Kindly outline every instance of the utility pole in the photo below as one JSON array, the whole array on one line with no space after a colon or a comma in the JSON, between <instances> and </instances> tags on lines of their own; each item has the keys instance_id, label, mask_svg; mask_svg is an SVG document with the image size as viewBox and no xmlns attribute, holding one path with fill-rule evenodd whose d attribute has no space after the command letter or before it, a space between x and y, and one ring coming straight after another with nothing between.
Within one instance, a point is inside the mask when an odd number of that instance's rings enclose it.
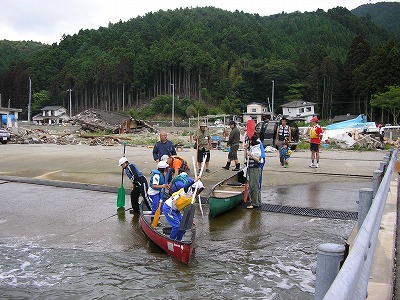
<instances>
[{"instance_id":1,"label":"utility pole","mask_svg":"<svg viewBox=\"0 0 400 300\"><path fill-rule=\"evenodd\" d=\"M71 94L72 90L71 88L67 90L69 93L69 108L70 112L69 114L71 119L72 115L72 101Z\"/></svg>"},{"instance_id":2,"label":"utility pole","mask_svg":"<svg viewBox=\"0 0 400 300\"><path fill-rule=\"evenodd\" d=\"M29 76L29 87L28 102L28 120L27 118L28 123L30 122L31 118L31 79Z\"/></svg>"},{"instance_id":3,"label":"utility pole","mask_svg":"<svg viewBox=\"0 0 400 300\"><path fill-rule=\"evenodd\" d=\"M171 83L172 89L172 97L173 95L172 100L172 127L174 127L174 84Z\"/></svg>"},{"instance_id":4,"label":"utility pole","mask_svg":"<svg viewBox=\"0 0 400 300\"><path fill-rule=\"evenodd\" d=\"M272 114L272 121L274 118L274 80L272 80L272 112L271 110Z\"/></svg>"}]
</instances>

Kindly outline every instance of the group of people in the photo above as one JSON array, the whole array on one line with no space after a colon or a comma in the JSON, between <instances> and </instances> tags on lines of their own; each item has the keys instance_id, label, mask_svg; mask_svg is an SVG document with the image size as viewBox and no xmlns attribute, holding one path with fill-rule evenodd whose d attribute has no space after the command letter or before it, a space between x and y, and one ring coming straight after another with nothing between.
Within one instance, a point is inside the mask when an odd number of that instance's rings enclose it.
<instances>
[{"instance_id":1,"label":"group of people","mask_svg":"<svg viewBox=\"0 0 400 300\"><path fill-rule=\"evenodd\" d=\"M292 140L291 129L287 122L287 118L283 117L277 129L275 140L275 143L278 148L279 152L279 157L281 166L287 168L289 165L289 159L293 151L290 148L290 144ZM323 133L322 127L318 123L318 117L313 117L310 121L312 125L309 131L310 139L311 165L310 163L309 168L319 168L320 153L319 154L322 135Z\"/></svg>"},{"instance_id":2,"label":"group of people","mask_svg":"<svg viewBox=\"0 0 400 300\"><path fill-rule=\"evenodd\" d=\"M167 140L167 132L160 132L160 140L155 145L153 149L153 158L158 167L152 170L149 181L134 163L130 163L126 157L120 158L118 165L122 167L130 180L131 190L131 202L132 208L131 213L139 211L139 197L142 196L144 203L151 212L152 217L159 209L165 216L172 228L170 235L170 239L181 240L185 232L184 230L179 230L182 219L181 211L191 204L192 197L196 197L204 190L204 186L201 180L201 174L194 179L188 176L189 167L186 160L176 154L175 148L171 141ZM165 190L168 190L171 195L163 204ZM197 195L192 196L195 190ZM200 149L204 154L204 149Z\"/></svg>"},{"instance_id":3,"label":"group of people","mask_svg":"<svg viewBox=\"0 0 400 300\"><path fill-rule=\"evenodd\" d=\"M147 207L154 215L158 208L163 212L172 227L170 237L177 240L181 239L184 233L179 228L182 218L181 211L190 204L196 187L199 194L204 188L200 175L193 179L189 175L189 169L187 161L178 155L172 142L168 140L166 132L160 132L160 140L153 146L153 158L157 166L151 173L149 184L147 179L135 164L129 162L125 156L121 158L118 165L122 167L130 180L132 212L139 211L139 198L141 194ZM265 161L265 154L263 145L256 132L250 138L245 135L244 149L245 153L244 159L247 165L245 169L249 190L249 198L247 202L247 208L259 207L261 203L261 192L262 172ZM211 137L206 124L202 122L194 137L197 150L197 161L199 172L204 159L205 172L211 172L209 168L211 144ZM286 118L282 118L277 130L275 139L279 152L280 166L288 167L291 152L290 143L292 139L291 130ZM236 125L235 121L230 121L229 125L231 129L227 143L229 147L228 159L226 165L221 168L229 170L232 160L235 164L233 171L240 171L240 166L238 155L240 140L240 132ZM310 167L319 168L319 148L323 131L315 116L311 120L312 124L310 131L310 140L311 162ZM162 200L166 189L172 195L163 204Z\"/></svg>"}]
</instances>

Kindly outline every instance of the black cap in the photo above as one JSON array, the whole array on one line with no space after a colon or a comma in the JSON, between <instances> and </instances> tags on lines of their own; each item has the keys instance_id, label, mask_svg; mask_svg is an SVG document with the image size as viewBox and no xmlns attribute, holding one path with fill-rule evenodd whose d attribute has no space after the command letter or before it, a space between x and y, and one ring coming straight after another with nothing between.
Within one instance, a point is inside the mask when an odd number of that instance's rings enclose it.
<instances>
[{"instance_id":1,"label":"black cap","mask_svg":"<svg viewBox=\"0 0 400 300\"><path fill-rule=\"evenodd\" d=\"M281 120L287 120L287 118L286 117L282 117Z\"/></svg>"},{"instance_id":2,"label":"black cap","mask_svg":"<svg viewBox=\"0 0 400 300\"><path fill-rule=\"evenodd\" d=\"M229 125L236 125L236 122L232 120L229 122Z\"/></svg>"}]
</instances>

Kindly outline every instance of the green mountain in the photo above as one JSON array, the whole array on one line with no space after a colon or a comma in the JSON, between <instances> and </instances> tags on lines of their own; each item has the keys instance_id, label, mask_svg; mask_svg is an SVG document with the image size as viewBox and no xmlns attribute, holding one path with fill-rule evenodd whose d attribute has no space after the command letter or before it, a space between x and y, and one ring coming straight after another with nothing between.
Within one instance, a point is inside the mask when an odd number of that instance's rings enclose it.
<instances>
[{"instance_id":1,"label":"green mountain","mask_svg":"<svg viewBox=\"0 0 400 300\"><path fill-rule=\"evenodd\" d=\"M4 40L0 40L0 72L6 70L9 65L18 61L39 51L45 48L47 46L38 42L28 41L20 41L22 42Z\"/></svg>"},{"instance_id":2,"label":"green mountain","mask_svg":"<svg viewBox=\"0 0 400 300\"><path fill-rule=\"evenodd\" d=\"M382 26L390 32L394 33L398 36L400 36L400 2L380 2L379 3L362 5L350 11L357 16L365 18L372 21L378 25Z\"/></svg>"},{"instance_id":3,"label":"green mountain","mask_svg":"<svg viewBox=\"0 0 400 300\"><path fill-rule=\"evenodd\" d=\"M66 89L73 89L73 114L88 108L97 108L116 111L130 109L141 112L171 114L172 87L176 95L175 112L183 117L191 115L197 111L201 113L241 113L249 102L264 102L271 96L273 79L276 107L288 101L301 99L318 103L321 117L325 118L338 113L369 113L368 97L389 85L399 83L400 74L398 42L391 42L391 35L384 29L366 18L359 18L346 9L339 7L326 11L283 13L265 17L241 12L230 12L212 7L188 8L171 11L161 11L93 30L82 30L77 34L64 36L59 44L54 44L21 59L17 65L13 64L4 72L0 72L0 87L2 94L11 99L13 107L26 107L26 89L28 76L32 78L33 92L49 91L51 104L66 104L68 95Z\"/></svg>"}]
</instances>

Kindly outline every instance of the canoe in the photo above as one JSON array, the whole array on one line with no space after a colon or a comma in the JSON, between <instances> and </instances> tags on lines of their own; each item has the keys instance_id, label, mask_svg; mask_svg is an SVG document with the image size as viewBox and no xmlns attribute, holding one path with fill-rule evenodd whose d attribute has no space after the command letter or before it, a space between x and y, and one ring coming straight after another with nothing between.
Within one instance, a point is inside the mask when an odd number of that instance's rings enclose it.
<instances>
[{"instance_id":1,"label":"canoe","mask_svg":"<svg viewBox=\"0 0 400 300\"><path fill-rule=\"evenodd\" d=\"M237 206L244 201L244 190L245 182L244 171L243 169L230 177L219 182L211 188L209 196L209 211L211 216L215 217Z\"/></svg>"},{"instance_id":2,"label":"canoe","mask_svg":"<svg viewBox=\"0 0 400 300\"><path fill-rule=\"evenodd\" d=\"M140 205L140 216L139 220L141 228L148 238L161 248L164 251L171 256L184 263L188 264L191 258L192 252L193 254L195 236L196 230L194 225L190 230L187 230L181 241L178 241L170 239L169 236L171 228L167 220L164 215L160 215L159 226L161 222L161 226L154 228L151 225L151 211L147 210L147 208L142 201Z\"/></svg>"}]
</instances>

